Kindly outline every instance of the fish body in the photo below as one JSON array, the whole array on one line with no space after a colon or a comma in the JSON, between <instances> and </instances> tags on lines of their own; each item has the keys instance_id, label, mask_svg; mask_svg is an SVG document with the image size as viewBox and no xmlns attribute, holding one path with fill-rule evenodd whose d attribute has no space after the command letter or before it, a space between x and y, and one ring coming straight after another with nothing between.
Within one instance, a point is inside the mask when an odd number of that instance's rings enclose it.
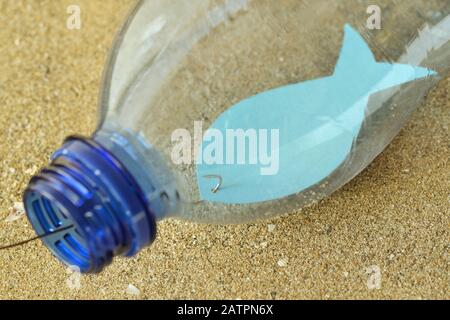
<instances>
[{"instance_id":1,"label":"fish body","mask_svg":"<svg viewBox=\"0 0 450 320\"><path fill-rule=\"evenodd\" d=\"M364 122L366 109L370 96L374 93L412 81L436 74L431 69L404 64L394 64L376 61L370 49L360 34L349 25L345 25L344 45L332 76L289 85L267 91L241 101L227 110L215 120L210 129L227 137L227 130L253 130L260 133L278 132L278 142L260 135L257 149L246 148L246 160L252 157L251 152L257 152L259 157L263 143L267 152L277 155L277 167L271 173L265 174L261 163L209 163L202 162L197 165L197 175L199 188L202 200L231 204L254 203L282 198L302 191L322 181L336 170L345 160L351 152L352 146ZM223 179L219 192L211 192L211 188L218 182L204 177L211 175L218 175ZM207 152L212 138L205 136L200 150ZM224 153L229 152L224 141ZM232 152L238 153L236 144Z\"/></svg>"}]
</instances>

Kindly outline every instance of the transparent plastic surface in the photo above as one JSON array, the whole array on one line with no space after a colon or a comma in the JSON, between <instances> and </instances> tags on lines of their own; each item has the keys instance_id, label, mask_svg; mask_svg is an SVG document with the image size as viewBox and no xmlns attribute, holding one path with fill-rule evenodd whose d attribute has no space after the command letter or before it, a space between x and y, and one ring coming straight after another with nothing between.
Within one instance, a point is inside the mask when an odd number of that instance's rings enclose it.
<instances>
[{"instance_id":1,"label":"transparent plastic surface","mask_svg":"<svg viewBox=\"0 0 450 320\"><path fill-rule=\"evenodd\" d=\"M381 28L370 30L367 19L377 11L369 13L370 1L237 0L151 0L139 1L116 39L106 71L100 101L100 118L98 135L106 145L111 132L122 132L138 151L139 168L129 169L136 175L159 181L159 191L166 190L165 196L176 194L178 198L169 198L169 205L159 209L158 218L172 216L202 222L235 223L270 217L312 204L334 192L362 171L393 139L417 107L431 86L449 73L450 57L450 2L446 0L377 1L380 10ZM370 93L364 107L364 118L351 143L351 149L340 164L323 179L286 196L263 201L232 203L211 200L201 195L197 163L175 164L172 158L174 144L173 133L180 129L186 129L192 133L192 148L198 148L200 141L195 141L194 126L200 122L205 131L226 111L245 99L273 89L334 76L344 44L345 25L358 32L373 54L376 62L404 64L433 70L432 75L399 82ZM341 94L346 95L359 81L342 77L341 83L351 86ZM322 100L332 107L336 98L324 91ZM348 66L364 81L367 69ZM217 194L234 187L229 181L223 180ZM324 121L336 122L336 118L323 116ZM250 117L262 116L256 108ZM320 155L325 159L331 156L331 151ZM377 88L384 78L372 85ZM355 62L360 53L355 51Z\"/></svg>"}]
</instances>

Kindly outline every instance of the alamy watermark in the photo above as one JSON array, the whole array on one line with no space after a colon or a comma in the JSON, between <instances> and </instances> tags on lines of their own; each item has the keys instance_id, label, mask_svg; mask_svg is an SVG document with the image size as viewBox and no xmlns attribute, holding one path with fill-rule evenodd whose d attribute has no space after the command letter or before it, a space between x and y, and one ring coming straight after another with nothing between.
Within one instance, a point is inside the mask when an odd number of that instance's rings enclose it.
<instances>
[{"instance_id":1,"label":"alamy watermark","mask_svg":"<svg viewBox=\"0 0 450 320\"><path fill-rule=\"evenodd\" d=\"M370 15L367 20L367 21L366 25L369 30L380 30L381 28L381 8L377 5L369 5L366 12Z\"/></svg>"},{"instance_id":2,"label":"alamy watermark","mask_svg":"<svg viewBox=\"0 0 450 320\"><path fill-rule=\"evenodd\" d=\"M66 27L70 30L80 30L82 26L81 15L81 6L74 4L72 4L67 7L66 11L68 15L66 22ZM381 30L381 10L380 6L376 5L368 5L366 12L369 16L366 22L366 27L370 30ZM246 0L237 0L237 3L233 5L237 7L242 4L244 8L248 5ZM213 11L209 15L209 19L214 21L218 18L214 17L218 14ZM231 5L232 10L237 10Z\"/></svg>"},{"instance_id":3,"label":"alamy watermark","mask_svg":"<svg viewBox=\"0 0 450 320\"><path fill-rule=\"evenodd\" d=\"M370 290L377 290L381 289L381 280L382 276L381 275L381 271L380 267L376 265L372 265L372 266L366 268L366 274L368 275L367 284L367 288Z\"/></svg>"},{"instance_id":4,"label":"alamy watermark","mask_svg":"<svg viewBox=\"0 0 450 320\"><path fill-rule=\"evenodd\" d=\"M81 20L81 9L79 5L69 5L66 11L69 16L68 17L66 21L66 25L67 29L72 30L77 30L81 29L82 25Z\"/></svg>"},{"instance_id":5,"label":"alamy watermark","mask_svg":"<svg viewBox=\"0 0 450 320\"><path fill-rule=\"evenodd\" d=\"M66 272L69 275L67 279L66 278L66 283L67 287L71 290L79 290L81 287L81 271L79 267L74 265L72 265L67 267Z\"/></svg>"},{"instance_id":6,"label":"alamy watermark","mask_svg":"<svg viewBox=\"0 0 450 320\"><path fill-rule=\"evenodd\" d=\"M203 135L203 122L195 120L193 136L188 129L181 128L176 130L172 133L171 139L173 144L171 155L173 163L178 165L185 164L232 165L252 165L259 166L261 175L276 175L279 170L279 144L280 138L279 129L227 129L223 131L214 128L206 130Z\"/></svg>"}]
</instances>

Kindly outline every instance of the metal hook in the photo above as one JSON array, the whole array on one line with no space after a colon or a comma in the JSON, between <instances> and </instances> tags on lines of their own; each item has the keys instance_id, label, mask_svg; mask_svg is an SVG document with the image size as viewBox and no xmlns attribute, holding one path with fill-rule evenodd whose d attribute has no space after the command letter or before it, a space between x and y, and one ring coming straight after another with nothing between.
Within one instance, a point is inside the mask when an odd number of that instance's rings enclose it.
<instances>
[{"instance_id":1,"label":"metal hook","mask_svg":"<svg viewBox=\"0 0 450 320\"><path fill-rule=\"evenodd\" d=\"M212 187L211 192L215 193L219 190L222 185L223 181L223 178L219 175L205 175L204 178L211 179L218 179L219 181L217 185L213 188Z\"/></svg>"}]
</instances>

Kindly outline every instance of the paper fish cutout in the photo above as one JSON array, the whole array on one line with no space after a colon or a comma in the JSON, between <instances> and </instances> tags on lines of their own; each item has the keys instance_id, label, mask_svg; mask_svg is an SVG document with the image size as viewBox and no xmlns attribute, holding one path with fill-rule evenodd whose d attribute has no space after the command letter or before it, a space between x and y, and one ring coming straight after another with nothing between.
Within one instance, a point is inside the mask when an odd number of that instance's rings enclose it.
<instances>
[{"instance_id":1,"label":"paper fish cutout","mask_svg":"<svg viewBox=\"0 0 450 320\"><path fill-rule=\"evenodd\" d=\"M337 65L331 76L273 89L243 100L230 108L218 117L204 137L201 148L203 158L197 165L197 176L201 200L233 204L255 203L282 198L302 191L320 182L334 172L346 159L359 132L365 117L365 111L371 94L437 73L426 68L403 64L393 64L376 61L370 49L360 34L349 25L345 25L344 42ZM236 132L240 129L247 133L247 142L257 139L257 148L230 143L226 138L228 132ZM223 179L220 188L216 193L211 191L218 182L217 175ZM272 162L255 161L258 157L267 158L267 154L272 156ZM238 161L238 153L244 149L246 162ZM217 149L222 144L223 150ZM217 145L217 139L222 140ZM223 155L223 161L218 155ZM205 155L211 158L205 160Z\"/></svg>"}]
</instances>

